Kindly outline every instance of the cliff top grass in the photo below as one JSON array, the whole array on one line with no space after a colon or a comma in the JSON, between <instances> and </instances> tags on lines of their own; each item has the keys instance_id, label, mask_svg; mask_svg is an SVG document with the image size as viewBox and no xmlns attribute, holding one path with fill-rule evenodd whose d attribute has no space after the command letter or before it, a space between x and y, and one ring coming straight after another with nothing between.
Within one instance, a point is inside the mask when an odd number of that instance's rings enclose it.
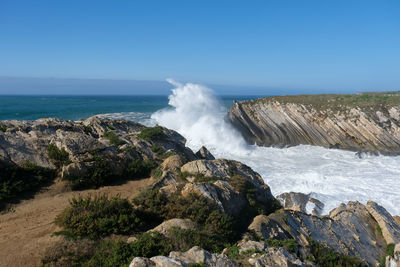
<instances>
[{"instance_id":1,"label":"cliff top grass","mask_svg":"<svg viewBox=\"0 0 400 267\"><path fill-rule=\"evenodd\" d=\"M352 94L328 94L306 95L295 95L279 96L267 97L255 100L244 101L243 104L249 104L271 102L277 102L285 104L288 103L308 105L313 107L318 110L328 110L326 109L336 110L344 108L355 108L357 107L363 109L375 109L383 106L387 108L394 106L400 105L400 91L395 91L391 92L372 92Z\"/></svg>"}]
</instances>

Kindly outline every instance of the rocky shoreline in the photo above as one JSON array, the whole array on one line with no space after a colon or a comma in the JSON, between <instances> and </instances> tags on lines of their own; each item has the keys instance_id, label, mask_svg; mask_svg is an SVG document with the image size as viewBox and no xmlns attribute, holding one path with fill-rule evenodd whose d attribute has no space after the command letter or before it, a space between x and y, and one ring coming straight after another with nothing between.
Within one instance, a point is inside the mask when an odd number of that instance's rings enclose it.
<instances>
[{"instance_id":1,"label":"rocky shoreline","mask_svg":"<svg viewBox=\"0 0 400 267\"><path fill-rule=\"evenodd\" d=\"M266 146L274 146L281 147L307 144L331 148L346 149L361 152L379 153L389 155L400 155L400 96L397 91L390 93L367 93L352 95L309 95L268 97L256 100L238 102L229 110L228 115L231 122L242 134L248 143Z\"/></svg>"},{"instance_id":2,"label":"rocky shoreline","mask_svg":"<svg viewBox=\"0 0 400 267\"><path fill-rule=\"evenodd\" d=\"M44 119L33 121L2 121L0 135L1 200L4 214L10 205L17 208L20 197L28 192L34 194L54 182L57 177L65 182L66 190L86 190L151 177L153 182L130 200L112 196L92 196L70 200L70 206L54 219L64 239L56 246L48 247L42 258L42 264L53 266L68 266L78 263L83 266L95 266L100 261L107 266L126 264L132 266L322 266L334 263L344 266L358 266L382 264L395 267L400 261L400 218L391 215L377 203L370 201L365 205L358 202L344 203L323 217L319 212L323 204L305 195L291 192L274 197L260 175L244 164L233 160L217 159L205 148L195 153L185 146L186 140L176 132L162 127L148 127L129 121L92 118L79 122L66 121L57 119ZM313 208L311 212L307 208L311 202Z\"/></svg>"}]
</instances>

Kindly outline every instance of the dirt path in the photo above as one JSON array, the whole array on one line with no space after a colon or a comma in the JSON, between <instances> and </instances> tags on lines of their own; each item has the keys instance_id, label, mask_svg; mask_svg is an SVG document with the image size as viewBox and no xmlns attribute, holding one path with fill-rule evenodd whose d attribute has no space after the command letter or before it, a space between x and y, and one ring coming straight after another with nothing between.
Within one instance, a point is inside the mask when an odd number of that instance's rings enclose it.
<instances>
[{"instance_id":1,"label":"dirt path","mask_svg":"<svg viewBox=\"0 0 400 267\"><path fill-rule=\"evenodd\" d=\"M40 266L40 261L45 249L62 238L51 234L59 229L53 223L54 219L64 208L68 206L69 200L74 196L101 193L108 193L110 196L119 194L122 197L130 198L136 194L143 188L151 184L152 180L149 178L136 181L130 181L122 185L102 187L96 190L90 190L75 192L65 192L63 183L58 181L43 192L38 194L32 199L23 201L14 207L15 211L0 215L0 266Z\"/></svg>"}]
</instances>

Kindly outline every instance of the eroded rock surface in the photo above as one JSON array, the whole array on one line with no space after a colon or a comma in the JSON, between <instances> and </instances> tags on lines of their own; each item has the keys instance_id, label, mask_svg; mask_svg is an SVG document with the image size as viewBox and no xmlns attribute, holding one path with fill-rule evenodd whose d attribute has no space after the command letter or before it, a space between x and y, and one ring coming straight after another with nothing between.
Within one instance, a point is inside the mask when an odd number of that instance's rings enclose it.
<instances>
[{"instance_id":1,"label":"eroded rock surface","mask_svg":"<svg viewBox=\"0 0 400 267\"><path fill-rule=\"evenodd\" d=\"M229 118L232 123L242 134L248 143L266 146L293 146L301 144L308 144L321 146L329 148L340 148L361 151L379 152L387 154L400 154L400 94L381 94L366 95L363 99L363 95L348 95L344 96L336 95L294 96L271 97L237 103L229 110Z\"/></svg>"}]
</instances>

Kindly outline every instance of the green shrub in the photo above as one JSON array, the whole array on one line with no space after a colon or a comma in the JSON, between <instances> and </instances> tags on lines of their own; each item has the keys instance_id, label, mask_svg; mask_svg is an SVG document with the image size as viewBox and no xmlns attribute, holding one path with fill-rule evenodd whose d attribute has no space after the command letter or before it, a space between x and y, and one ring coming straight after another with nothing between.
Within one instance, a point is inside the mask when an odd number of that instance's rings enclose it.
<instances>
[{"instance_id":1,"label":"green shrub","mask_svg":"<svg viewBox=\"0 0 400 267\"><path fill-rule=\"evenodd\" d=\"M142 160L138 159L136 160L135 160L129 164L126 170L126 174L130 177L135 178L142 178L149 177L151 173L151 170L155 168L156 167L156 163L154 161L150 160Z\"/></svg>"},{"instance_id":2,"label":"green shrub","mask_svg":"<svg viewBox=\"0 0 400 267\"><path fill-rule=\"evenodd\" d=\"M239 250L239 246L237 244L233 244L235 245L230 246L226 249L228 249L228 256L234 259L238 259L240 255Z\"/></svg>"},{"instance_id":3,"label":"green shrub","mask_svg":"<svg viewBox=\"0 0 400 267\"><path fill-rule=\"evenodd\" d=\"M325 246L310 239L309 241L310 245L310 251L312 255L312 259L310 259L318 265L316 266L328 266L337 267L335 266L351 267L362 266L362 262L356 257L341 254Z\"/></svg>"},{"instance_id":4,"label":"green shrub","mask_svg":"<svg viewBox=\"0 0 400 267\"><path fill-rule=\"evenodd\" d=\"M126 142L118 138L118 137L114 132L106 131L108 132L104 132L103 137L108 139L112 145L117 146L119 146L126 143Z\"/></svg>"},{"instance_id":5,"label":"green shrub","mask_svg":"<svg viewBox=\"0 0 400 267\"><path fill-rule=\"evenodd\" d=\"M132 250L135 255L143 257L151 257L159 255L168 255L169 252L173 250L171 243L165 236L160 233L156 232L147 232L138 236L136 241L131 244Z\"/></svg>"},{"instance_id":6,"label":"green shrub","mask_svg":"<svg viewBox=\"0 0 400 267\"><path fill-rule=\"evenodd\" d=\"M152 146L151 150L158 155L162 155L163 153L164 152L162 147L156 144L152 145Z\"/></svg>"},{"instance_id":7,"label":"green shrub","mask_svg":"<svg viewBox=\"0 0 400 267\"><path fill-rule=\"evenodd\" d=\"M117 197L109 198L105 195L93 197L89 196L85 198L82 197L74 198L70 201L70 206L65 209L61 214L56 217L55 221L56 225L61 226L63 229L61 233L74 239L88 238L95 239L113 234L130 234L143 229L144 225L142 220L143 214L134 210L128 200Z\"/></svg>"},{"instance_id":8,"label":"green shrub","mask_svg":"<svg viewBox=\"0 0 400 267\"><path fill-rule=\"evenodd\" d=\"M60 149L54 144L49 144L47 148L48 155L50 159L54 160L57 167L61 167L62 165L66 165L70 163L69 156L69 155L67 151L66 152L64 148Z\"/></svg>"},{"instance_id":9,"label":"green shrub","mask_svg":"<svg viewBox=\"0 0 400 267\"><path fill-rule=\"evenodd\" d=\"M42 186L50 181L55 178L56 172L53 170L39 166L34 163L26 162L20 167L16 165L13 165L0 161L0 210L2 209L4 204L8 201L14 198L18 198L22 192L36 192Z\"/></svg>"},{"instance_id":10,"label":"green shrub","mask_svg":"<svg viewBox=\"0 0 400 267\"><path fill-rule=\"evenodd\" d=\"M285 249L290 252L294 252L297 250L298 246L298 245L294 239L281 240L273 239L268 239L264 241L266 242L268 246L279 248L280 247L286 248Z\"/></svg>"},{"instance_id":11,"label":"green shrub","mask_svg":"<svg viewBox=\"0 0 400 267\"><path fill-rule=\"evenodd\" d=\"M190 194L186 197L181 196L178 192L170 196L159 193L157 189L143 192L133 199L133 203L143 212L147 214L147 219L153 222L159 223L165 220L175 218L185 218L190 219L198 224L200 228L195 231L189 230L176 229L172 232L174 249L188 249L195 245L198 245L208 250L217 252L224 248L226 244L235 241L239 234L234 231L234 220L229 216L223 214L218 208L214 202L201 196Z\"/></svg>"},{"instance_id":12,"label":"green shrub","mask_svg":"<svg viewBox=\"0 0 400 267\"><path fill-rule=\"evenodd\" d=\"M111 171L110 165L107 160L102 157L98 156L94 156L93 159L94 159L93 164L85 175L80 176L68 175L64 176L63 179L68 181L72 189L76 189L95 188L109 184L113 182L118 178L113 175Z\"/></svg>"},{"instance_id":13,"label":"green shrub","mask_svg":"<svg viewBox=\"0 0 400 267\"><path fill-rule=\"evenodd\" d=\"M160 169L158 168L154 170L154 177L158 179L160 179L162 177L163 171Z\"/></svg>"},{"instance_id":14,"label":"green shrub","mask_svg":"<svg viewBox=\"0 0 400 267\"><path fill-rule=\"evenodd\" d=\"M93 133L93 129L90 125L86 125L88 126L85 126L84 130L86 134L92 134Z\"/></svg>"},{"instance_id":15,"label":"green shrub","mask_svg":"<svg viewBox=\"0 0 400 267\"><path fill-rule=\"evenodd\" d=\"M5 132L6 132L7 128L6 126L0 124L0 131Z\"/></svg>"},{"instance_id":16,"label":"green shrub","mask_svg":"<svg viewBox=\"0 0 400 267\"><path fill-rule=\"evenodd\" d=\"M143 139L149 142L153 142L151 141L160 139L165 136L163 129L161 126L156 126L154 127L147 127L143 129L142 130L138 136L138 137Z\"/></svg>"},{"instance_id":17,"label":"green shrub","mask_svg":"<svg viewBox=\"0 0 400 267\"><path fill-rule=\"evenodd\" d=\"M387 245L385 251L387 256L395 257L394 256L394 251L395 245L392 243L388 244Z\"/></svg>"},{"instance_id":18,"label":"green shrub","mask_svg":"<svg viewBox=\"0 0 400 267\"><path fill-rule=\"evenodd\" d=\"M128 266L134 255L131 245L118 240L103 240L93 241L85 239L83 240L64 240L53 245L47 248L42 259L42 264L45 266L76 266L95 267L100 266L105 267L124 266Z\"/></svg>"}]
</instances>

